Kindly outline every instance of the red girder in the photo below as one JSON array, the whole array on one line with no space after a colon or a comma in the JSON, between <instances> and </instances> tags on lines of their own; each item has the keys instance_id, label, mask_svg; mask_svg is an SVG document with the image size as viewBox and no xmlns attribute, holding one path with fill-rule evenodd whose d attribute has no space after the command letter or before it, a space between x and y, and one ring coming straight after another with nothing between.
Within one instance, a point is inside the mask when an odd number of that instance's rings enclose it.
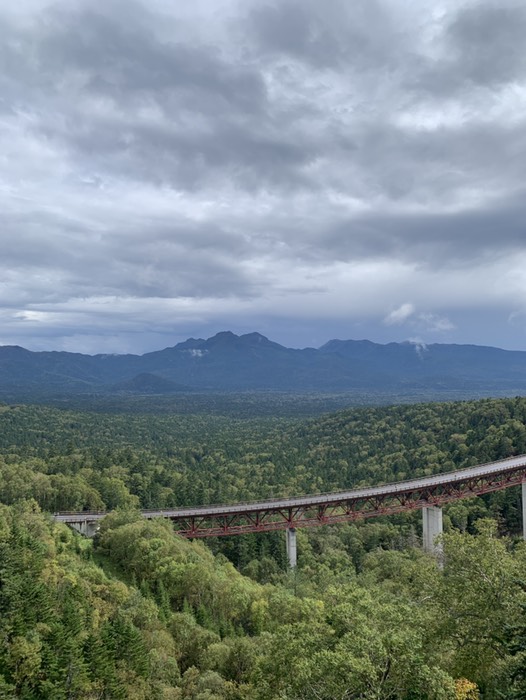
<instances>
[{"instance_id":1,"label":"red girder","mask_svg":"<svg viewBox=\"0 0 526 700\"><path fill-rule=\"evenodd\" d=\"M234 535L253 532L281 530L299 527L311 527L404 512L433 505L440 506L460 498L466 498L500 490L526 481L526 454L496 462L463 469L447 474L441 474L379 486L356 489L352 491L295 498L270 500L262 503L246 503L218 506L208 506L169 510L142 511L145 518L162 517L172 519L177 533L189 538ZM99 512L84 513L55 513L54 518L59 521L74 524L98 521L107 514Z\"/></svg>"},{"instance_id":2,"label":"red girder","mask_svg":"<svg viewBox=\"0 0 526 700\"><path fill-rule=\"evenodd\" d=\"M225 527L225 516L216 516L202 517L198 526L187 528L188 520L170 516L179 535L191 538L200 538L268 531L282 530L293 527L312 527L333 524L410 511L428 506L441 506L458 499L482 495L522 483L526 478L526 466L512 472L496 474L485 477L471 478L459 483L438 484L435 488L429 486L400 492L380 494L335 503L330 500L315 506L307 505L284 509L267 508L259 511L233 513Z\"/></svg>"},{"instance_id":3,"label":"red girder","mask_svg":"<svg viewBox=\"0 0 526 700\"><path fill-rule=\"evenodd\" d=\"M358 519L403 512L431 505L442 505L457 499L487 493L521 483L523 479L522 473L500 475L489 479L468 480L457 488L450 484L445 488L438 488L434 491L428 488L395 495L389 499L389 494L355 501L334 504L329 502L318 506L315 516L311 515L312 506L292 508L285 510L266 510L253 513L234 513L229 518L219 517L193 519L191 527L188 527L188 520L178 520L172 517L175 523L180 522L181 527L176 528L179 534L189 537L204 537L230 535L260 531L270 531L286 529L290 527L309 527L350 521ZM277 515L278 519L271 519Z\"/></svg>"}]
</instances>

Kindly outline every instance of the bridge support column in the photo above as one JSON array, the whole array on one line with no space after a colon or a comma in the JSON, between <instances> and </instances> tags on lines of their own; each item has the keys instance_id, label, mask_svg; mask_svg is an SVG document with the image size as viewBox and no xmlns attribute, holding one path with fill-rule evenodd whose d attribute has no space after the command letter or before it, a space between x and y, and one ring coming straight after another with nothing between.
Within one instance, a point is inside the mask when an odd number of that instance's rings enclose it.
<instances>
[{"instance_id":1,"label":"bridge support column","mask_svg":"<svg viewBox=\"0 0 526 700\"><path fill-rule=\"evenodd\" d=\"M523 539L526 540L526 482L522 481L522 513L523 533Z\"/></svg>"},{"instance_id":2,"label":"bridge support column","mask_svg":"<svg viewBox=\"0 0 526 700\"><path fill-rule=\"evenodd\" d=\"M436 541L437 536L442 534L443 528L442 508L438 507L430 506L422 508L423 526L423 544L424 550L440 557L443 551L442 544Z\"/></svg>"},{"instance_id":3,"label":"bridge support column","mask_svg":"<svg viewBox=\"0 0 526 700\"><path fill-rule=\"evenodd\" d=\"M286 547L288 560L290 568L295 568L297 564L297 551L296 528L288 528L286 531Z\"/></svg>"},{"instance_id":4,"label":"bridge support column","mask_svg":"<svg viewBox=\"0 0 526 700\"><path fill-rule=\"evenodd\" d=\"M85 537L90 538L94 537L98 529L99 525L99 521L82 521L75 523L69 523L70 527Z\"/></svg>"}]
</instances>

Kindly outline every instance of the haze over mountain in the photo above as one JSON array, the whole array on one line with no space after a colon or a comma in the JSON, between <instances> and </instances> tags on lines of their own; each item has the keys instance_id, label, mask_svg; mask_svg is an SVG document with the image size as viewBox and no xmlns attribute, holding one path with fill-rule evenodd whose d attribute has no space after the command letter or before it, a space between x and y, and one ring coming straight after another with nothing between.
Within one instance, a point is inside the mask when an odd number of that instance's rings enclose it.
<instances>
[{"instance_id":1,"label":"haze over mountain","mask_svg":"<svg viewBox=\"0 0 526 700\"><path fill-rule=\"evenodd\" d=\"M327 392L356 390L398 392L423 390L437 392L459 390L491 393L495 391L513 394L526 391L526 352L471 345L432 344L428 346L410 342L381 345L367 340L331 340L319 348L290 349L274 342L256 332L239 336L226 330L207 339L191 338L172 347L142 355L91 355L63 352L32 352L17 346L0 346L0 389L12 396L18 390L32 390L40 392L162 394L195 390L247 391L252 390L314 391Z\"/></svg>"}]
</instances>

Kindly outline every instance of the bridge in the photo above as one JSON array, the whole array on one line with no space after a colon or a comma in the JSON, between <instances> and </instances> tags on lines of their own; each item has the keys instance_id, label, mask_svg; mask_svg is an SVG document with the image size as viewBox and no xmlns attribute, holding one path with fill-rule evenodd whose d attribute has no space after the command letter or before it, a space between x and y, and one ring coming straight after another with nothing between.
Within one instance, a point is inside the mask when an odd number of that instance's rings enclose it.
<instances>
[{"instance_id":1,"label":"bridge","mask_svg":"<svg viewBox=\"0 0 526 700\"><path fill-rule=\"evenodd\" d=\"M473 497L522 484L523 535L526 540L526 454L450 472L377 486L325 494L231 504L142 511L144 517L150 519L162 517L171 520L177 533L186 538L202 538L281 530L286 530L288 559L291 567L297 566L296 528L326 525L421 509L423 513L423 544L425 549L440 556L441 551L437 536L442 533L442 506L457 499ZM106 516L107 512L62 512L54 514L54 520L67 524L87 537L94 536L100 520Z\"/></svg>"}]
</instances>

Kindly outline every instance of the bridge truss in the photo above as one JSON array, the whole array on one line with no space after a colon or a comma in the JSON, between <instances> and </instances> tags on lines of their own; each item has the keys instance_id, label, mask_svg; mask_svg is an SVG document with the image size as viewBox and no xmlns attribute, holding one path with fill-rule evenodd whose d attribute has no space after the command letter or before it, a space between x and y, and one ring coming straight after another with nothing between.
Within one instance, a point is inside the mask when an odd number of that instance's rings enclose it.
<instances>
[{"instance_id":1,"label":"bridge truss","mask_svg":"<svg viewBox=\"0 0 526 700\"><path fill-rule=\"evenodd\" d=\"M293 531L297 528L333 524L421 509L431 510L458 499L472 497L523 484L523 497L526 492L526 454L494 462L436 475L378 486L320 495L228 505L141 511L144 517L150 519L158 517L170 519L177 533L188 538L202 538L281 530ZM107 513L83 513L55 513L55 519L67 523L85 534L95 533L99 521ZM523 516L526 537L526 506L523 499Z\"/></svg>"},{"instance_id":2,"label":"bridge truss","mask_svg":"<svg viewBox=\"0 0 526 700\"><path fill-rule=\"evenodd\" d=\"M214 537L327 525L404 512L430 507L440 507L455 500L477 496L522 484L526 479L526 463L522 467L503 472L475 475L456 481L416 486L408 482L405 488L402 481L388 490L368 489L373 493L350 495L341 500L341 494L327 494L322 502L312 503L307 499L284 501L251 504L250 510L245 507L224 512L203 512L188 514L165 511L162 516L172 519L177 533L188 538Z\"/></svg>"}]
</instances>

